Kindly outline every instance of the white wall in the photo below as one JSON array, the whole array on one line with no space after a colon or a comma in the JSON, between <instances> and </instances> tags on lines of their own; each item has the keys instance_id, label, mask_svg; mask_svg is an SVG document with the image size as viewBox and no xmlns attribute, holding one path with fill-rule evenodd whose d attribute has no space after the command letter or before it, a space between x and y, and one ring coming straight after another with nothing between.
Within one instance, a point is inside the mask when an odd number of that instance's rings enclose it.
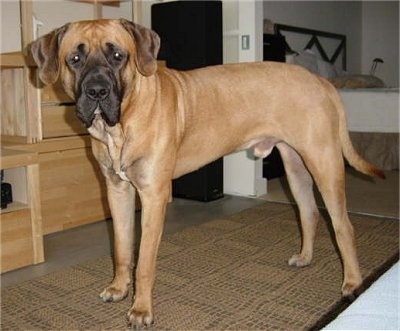
<instances>
[{"instance_id":1,"label":"white wall","mask_svg":"<svg viewBox=\"0 0 400 331\"><path fill-rule=\"evenodd\" d=\"M15 1L0 1L0 19L1 17L0 26L0 52L8 52L17 51L21 49L21 41L19 25L20 21L19 2L14 0Z\"/></svg>"},{"instance_id":2,"label":"white wall","mask_svg":"<svg viewBox=\"0 0 400 331\"><path fill-rule=\"evenodd\" d=\"M379 58L383 59L384 63L378 65L375 75L383 79L388 86L395 87L399 87L399 1L364 1L362 7L362 43L361 47L362 55L362 72L367 74L370 70L373 58Z\"/></svg>"},{"instance_id":3,"label":"white wall","mask_svg":"<svg viewBox=\"0 0 400 331\"><path fill-rule=\"evenodd\" d=\"M39 28L39 35L42 35L66 23L78 20L93 19L94 15L93 7L91 4L62 0L33 0L33 11L35 16L44 23L43 27ZM21 50L20 16L19 0L0 0L1 21L0 24L1 31L0 52L11 52ZM122 2L119 7L103 6L103 18L121 18L132 19L132 6L131 2Z\"/></svg>"},{"instance_id":4,"label":"white wall","mask_svg":"<svg viewBox=\"0 0 400 331\"><path fill-rule=\"evenodd\" d=\"M39 31L42 33L46 33L63 24L73 21L89 19L93 19L93 6L85 3L80 3L62 0L54 0L50 1L42 0L33 0L33 11L37 18L43 22L44 22L44 27ZM132 19L132 11L130 2L121 2L119 7L102 6L103 18L109 18L116 19L121 18Z\"/></svg>"},{"instance_id":5,"label":"white wall","mask_svg":"<svg viewBox=\"0 0 400 331\"><path fill-rule=\"evenodd\" d=\"M373 59L378 56L386 62L379 66L376 75L383 79L387 85L399 87L399 1L264 1L264 18L268 18L275 22L325 31L343 34L347 35L347 68L350 73L365 74L369 73Z\"/></svg>"},{"instance_id":6,"label":"white wall","mask_svg":"<svg viewBox=\"0 0 400 331\"><path fill-rule=\"evenodd\" d=\"M361 52L361 25L362 19L361 15L362 1L264 1L264 17L272 20L273 22L336 33L347 35L347 68L349 72L355 73L359 73L361 69L361 64L360 60Z\"/></svg>"},{"instance_id":7,"label":"white wall","mask_svg":"<svg viewBox=\"0 0 400 331\"><path fill-rule=\"evenodd\" d=\"M240 1L224 0L223 5L224 35L224 63L261 61L263 57L262 39L263 5L262 1L254 0ZM251 152L245 151L224 156L224 193L229 194L254 197L260 196L266 193L267 187L267 181L263 177L262 160L253 158ZM241 38L244 34L249 36L249 49L242 49Z\"/></svg>"}]
</instances>

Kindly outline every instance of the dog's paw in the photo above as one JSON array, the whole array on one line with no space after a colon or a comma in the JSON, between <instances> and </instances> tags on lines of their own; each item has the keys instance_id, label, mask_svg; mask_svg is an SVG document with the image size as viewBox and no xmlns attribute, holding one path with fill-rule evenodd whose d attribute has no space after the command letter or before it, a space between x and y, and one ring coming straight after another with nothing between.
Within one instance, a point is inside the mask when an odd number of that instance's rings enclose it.
<instances>
[{"instance_id":1,"label":"dog's paw","mask_svg":"<svg viewBox=\"0 0 400 331\"><path fill-rule=\"evenodd\" d=\"M128 325L130 328L139 329L146 328L152 325L153 325L154 321L152 312L148 310L139 310L132 307L128 313L127 316L128 321Z\"/></svg>"},{"instance_id":2,"label":"dog's paw","mask_svg":"<svg viewBox=\"0 0 400 331\"><path fill-rule=\"evenodd\" d=\"M311 262L311 257L302 255L303 254L294 254L288 261L288 265L290 266L301 267L308 266Z\"/></svg>"},{"instance_id":3,"label":"dog's paw","mask_svg":"<svg viewBox=\"0 0 400 331\"><path fill-rule=\"evenodd\" d=\"M117 302L122 300L126 298L128 294L128 287L122 289L116 287L112 285L111 285L107 287L100 293L100 298L105 302Z\"/></svg>"},{"instance_id":4,"label":"dog's paw","mask_svg":"<svg viewBox=\"0 0 400 331\"><path fill-rule=\"evenodd\" d=\"M348 282L344 282L342 286L342 296L347 298L351 301L355 301L354 300L357 296L358 293L357 293L362 283L362 279L361 278L359 279L354 280L356 281Z\"/></svg>"}]
</instances>

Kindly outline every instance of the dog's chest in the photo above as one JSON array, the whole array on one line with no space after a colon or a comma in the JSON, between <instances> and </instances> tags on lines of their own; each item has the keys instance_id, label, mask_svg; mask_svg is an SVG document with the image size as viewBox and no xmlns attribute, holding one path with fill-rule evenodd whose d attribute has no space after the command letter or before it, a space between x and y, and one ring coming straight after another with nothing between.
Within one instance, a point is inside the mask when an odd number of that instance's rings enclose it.
<instances>
[{"instance_id":1,"label":"dog's chest","mask_svg":"<svg viewBox=\"0 0 400 331\"><path fill-rule=\"evenodd\" d=\"M100 115L96 115L96 117L93 122L92 126L88 128L89 133L95 138L103 142L107 147L109 156L112 162L112 167L115 172L122 180L126 181L130 181L125 172L121 168L121 157L122 149L124 141L124 134L121 125L118 123L112 127L108 126L101 117Z\"/></svg>"}]
</instances>

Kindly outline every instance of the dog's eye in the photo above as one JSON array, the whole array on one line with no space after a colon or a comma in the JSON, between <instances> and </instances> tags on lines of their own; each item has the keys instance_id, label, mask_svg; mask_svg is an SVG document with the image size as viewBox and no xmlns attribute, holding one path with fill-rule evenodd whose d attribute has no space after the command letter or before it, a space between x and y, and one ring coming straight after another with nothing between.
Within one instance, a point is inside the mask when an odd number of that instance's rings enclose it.
<instances>
[{"instance_id":1,"label":"dog's eye","mask_svg":"<svg viewBox=\"0 0 400 331\"><path fill-rule=\"evenodd\" d=\"M72 56L71 59L71 63L74 64L78 64L76 63L80 62L80 56L77 54L76 54Z\"/></svg>"},{"instance_id":2,"label":"dog's eye","mask_svg":"<svg viewBox=\"0 0 400 331\"><path fill-rule=\"evenodd\" d=\"M113 59L117 61L121 61L123 60L123 56L120 52L116 51L113 53Z\"/></svg>"}]
</instances>

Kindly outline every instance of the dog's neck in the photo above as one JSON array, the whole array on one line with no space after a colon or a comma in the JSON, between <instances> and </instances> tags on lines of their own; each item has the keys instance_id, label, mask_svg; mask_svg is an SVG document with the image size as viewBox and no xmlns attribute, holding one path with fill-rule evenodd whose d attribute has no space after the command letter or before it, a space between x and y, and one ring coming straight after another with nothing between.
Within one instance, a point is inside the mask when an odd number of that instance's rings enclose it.
<instances>
[{"instance_id":1,"label":"dog's neck","mask_svg":"<svg viewBox=\"0 0 400 331\"><path fill-rule=\"evenodd\" d=\"M92 123L88 130L92 137L104 143L107 147L111 158L113 163L113 168L116 173L124 180L128 180L129 181L125 174L121 169L121 151L124 143L125 137L120 122L113 126L108 126L100 114L96 114L95 118Z\"/></svg>"}]
</instances>

